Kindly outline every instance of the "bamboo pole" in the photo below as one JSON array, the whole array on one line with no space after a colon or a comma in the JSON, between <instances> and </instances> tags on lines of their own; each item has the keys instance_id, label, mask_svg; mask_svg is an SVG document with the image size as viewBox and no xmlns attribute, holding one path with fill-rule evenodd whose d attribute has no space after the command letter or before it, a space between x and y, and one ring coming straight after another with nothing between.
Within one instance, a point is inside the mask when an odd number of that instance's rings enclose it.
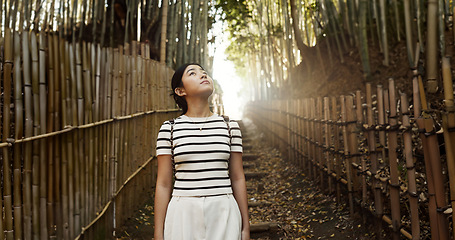
<instances>
[{"instance_id":1,"label":"bamboo pole","mask_svg":"<svg viewBox=\"0 0 455 240\"><path fill-rule=\"evenodd\" d=\"M36 35L32 31L30 42L29 41L29 32L23 32L22 40L24 80L25 114L25 138L40 134L39 133L40 120L39 117L39 99L38 52L36 39ZM40 156L39 141L32 142L25 142L25 147L24 166L25 176L29 175L25 181L27 185L32 183L32 173L34 173L33 182L38 182L40 170L39 169L39 162ZM37 221L46 220L45 215L44 217L39 214L41 210L39 189L35 187L33 190L33 197L35 214L33 215ZM42 225L46 227L46 221L42 224L40 224L40 237L43 238L47 238L47 229L43 229ZM29 201L31 200L32 186L28 186L24 192L28 195ZM30 68L29 42L31 47L32 65L32 73L29 72ZM31 231L24 234L31 238ZM23 137L19 135L16 135L16 140ZM22 118L16 120L22 121ZM30 229L31 230L31 225L29 225ZM28 173L27 168L30 172Z\"/></svg>"},{"instance_id":2,"label":"bamboo pole","mask_svg":"<svg viewBox=\"0 0 455 240\"><path fill-rule=\"evenodd\" d=\"M79 143L79 131L75 131L75 132L71 134L73 147L73 170L72 170L74 185L74 197L73 195L74 203L73 213L74 215L74 233L78 234L81 228L82 213L81 204L81 190L80 192L81 185L80 162L81 157ZM67 68L70 76L67 86L69 88L68 93L69 103L68 108L69 115L68 120L70 120L72 126L79 126L78 117L77 92L75 57L75 49L73 43L69 43L67 52L66 56L68 56L69 60Z\"/></svg>"},{"instance_id":3,"label":"bamboo pole","mask_svg":"<svg viewBox=\"0 0 455 240\"><path fill-rule=\"evenodd\" d=\"M15 128L14 139L23 137L24 128L23 119L24 105L22 97L22 81L21 62L23 61L24 75L25 81L30 82L30 67L28 43L28 36L23 36L22 40L18 32L14 31L14 70L13 74L14 94L14 113L15 117L14 122L14 130ZM14 226L11 226L11 230L7 228L7 239L14 235L15 239L22 239L22 217L21 180L21 145L15 143L14 147L13 162L13 191L12 196L14 200L13 212L14 214ZM31 171L31 145L27 143L26 146L26 153L24 165L26 165L27 171ZM22 61L21 56L21 50L26 44L26 49L24 49L24 56L27 56ZM31 97L29 92L27 97ZM34 205L33 208L38 207ZM31 89L27 89L27 91Z\"/></svg>"},{"instance_id":4,"label":"bamboo pole","mask_svg":"<svg viewBox=\"0 0 455 240\"><path fill-rule=\"evenodd\" d=\"M348 151L349 149L348 156L349 156L347 160L348 164L345 168L348 168L351 176L352 184L352 190L353 194L359 190L359 178L357 174L354 174L352 167L352 163L360 164L359 157L359 147L358 149L359 142L357 137L355 124L358 123L355 116L354 105L354 100L353 96L346 96L346 112L347 122L346 122L348 145Z\"/></svg>"},{"instance_id":5,"label":"bamboo pole","mask_svg":"<svg viewBox=\"0 0 455 240\"><path fill-rule=\"evenodd\" d=\"M443 70L444 96L445 96L444 103L445 107L445 111L442 116L444 133L444 138L446 153L449 180L450 192L450 203L453 211L455 208L455 146L455 135L454 131L455 127L455 108L453 90L451 69L450 66L450 58L444 57L442 62ZM452 238L455 237L455 215L452 211Z\"/></svg>"},{"instance_id":6,"label":"bamboo pole","mask_svg":"<svg viewBox=\"0 0 455 240\"><path fill-rule=\"evenodd\" d=\"M416 184L415 169L412 145L412 136L411 132L412 128L410 122L408 100L406 94L402 93L401 96L402 122L403 122L402 127L404 131L403 135L404 147L404 154L406 159L406 163L408 182L408 194L410 209L411 224L412 234L412 239L420 239L420 228L418 206L418 197Z\"/></svg>"},{"instance_id":7,"label":"bamboo pole","mask_svg":"<svg viewBox=\"0 0 455 240\"><path fill-rule=\"evenodd\" d=\"M331 145L331 139L332 135L331 126L329 122L331 119L329 98L328 97L324 97L324 106L325 136L325 141L326 151L325 155L327 164L327 172L329 176L328 179L328 187L329 193L333 193L333 182L331 177L330 176L333 170L332 162L332 156L330 153L329 149Z\"/></svg>"},{"instance_id":8,"label":"bamboo pole","mask_svg":"<svg viewBox=\"0 0 455 240\"><path fill-rule=\"evenodd\" d=\"M430 157L430 150L429 146L428 139L425 135L425 131L426 133L424 118L420 117L416 120L419 129L420 135L424 152L425 167L427 180L429 200L428 204L428 208L430 220L430 226L431 234L432 238L437 239L443 239L440 236L438 219L437 212L437 208L435 194L434 179L431 162Z\"/></svg>"},{"instance_id":9,"label":"bamboo pole","mask_svg":"<svg viewBox=\"0 0 455 240\"><path fill-rule=\"evenodd\" d=\"M40 155L42 155L41 150L46 151L43 149L42 141L33 141L33 153L31 170L30 174L32 175L30 180L24 179L26 185L31 183L30 190L24 190L24 239L31 239L32 233L32 211L31 207L32 201L32 194L37 196L36 197L39 201L40 208L39 209L39 214L35 214L40 217L40 223L44 219L43 224L47 234L47 224L46 211L42 212L42 208L41 197L39 189L40 171ZM40 110L39 77L39 69L38 46L35 33L31 32L31 37L30 41L32 62L32 82L31 80L33 96L33 135L35 136L40 134L41 127L40 116ZM44 228L40 226L40 231ZM24 165L24 171L26 168L24 163ZM27 185L24 189L28 189ZM46 203L44 202L44 208ZM44 216L40 215L44 213Z\"/></svg>"},{"instance_id":10,"label":"bamboo pole","mask_svg":"<svg viewBox=\"0 0 455 240\"><path fill-rule=\"evenodd\" d=\"M382 154L381 158L385 161L386 161L386 135L385 131L386 125L386 120L385 113L386 113L384 105L385 100L384 99L384 91L382 85L377 85L377 102L378 122L378 126L376 127L376 131L377 129L379 133L379 141L380 145L379 147L381 150Z\"/></svg>"},{"instance_id":11,"label":"bamboo pole","mask_svg":"<svg viewBox=\"0 0 455 240\"><path fill-rule=\"evenodd\" d=\"M367 123L365 127L368 137L368 152L370 156L371 166L371 172L375 177L378 173L378 162L376 150L376 143L374 130L375 122L373 115L372 104L372 98L371 83L366 83L366 96L367 118ZM374 178L372 178L372 185L374 197L374 203L376 216L379 218L382 218L383 212L383 206L381 192L381 186L380 181L378 181Z\"/></svg>"},{"instance_id":12,"label":"bamboo pole","mask_svg":"<svg viewBox=\"0 0 455 240\"><path fill-rule=\"evenodd\" d=\"M392 223L392 227L394 232L398 232L401 224L400 219L401 219L400 210L400 200L399 196L400 192L399 186L400 187L398 167L397 164L398 160L397 155L398 146L397 141L398 136L397 132L398 128L398 120L397 105L395 91L395 85L393 79L389 79L389 88L390 108L389 123L388 144L389 149L388 153L390 170L390 197L391 205Z\"/></svg>"},{"instance_id":13,"label":"bamboo pole","mask_svg":"<svg viewBox=\"0 0 455 240\"><path fill-rule=\"evenodd\" d=\"M435 93L438 89L438 51L438 4L438 0L428 0L427 7L427 31L426 52L426 62L427 84L427 88L429 93Z\"/></svg>"},{"instance_id":14,"label":"bamboo pole","mask_svg":"<svg viewBox=\"0 0 455 240\"><path fill-rule=\"evenodd\" d=\"M57 236L61 238L68 239L68 228L62 226L68 226L68 220L67 207L65 209L67 197L66 183L65 185L66 172L62 172L62 166L66 165L65 160L66 162L66 149L61 147L64 145L62 137L59 135L55 137L54 161L55 189L55 199L57 212L59 221L57 223ZM54 93L53 100L54 104L53 113L53 118L54 129L58 130L62 129L61 116L62 112L61 93L62 93L61 78L63 69L61 69L61 60L60 51L59 36L54 33L53 38L54 71Z\"/></svg>"},{"instance_id":15,"label":"bamboo pole","mask_svg":"<svg viewBox=\"0 0 455 240\"><path fill-rule=\"evenodd\" d=\"M4 54L5 60L3 72L3 113L2 142L7 142L10 136L10 123L11 85L12 83L11 74L13 66L13 49L11 29L5 27L5 43ZM12 206L11 201L11 187L10 158L10 148L3 148L2 154L3 164L3 203L2 216L5 215L5 218L1 217L0 232L0 239L6 238L13 239L8 232L4 235L6 231L10 231L12 228L12 215L11 210Z\"/></svg>"},{"instance_id":16,"label":"bamboo pole","mask_svg":"<svg viewBox=\"0 0 455 240\"><path fill-rule=\"evenodd\" d=\"M324 164L322 146L322 121L321 123L322 117L322 100L319 96L316 100L315 105L315 112L314 116L315 124L315 152L317 163L319 167L319 174L320 184L323 190L325 188L324 177Z\"/></svg>"},{"instance_id":17,"label":"bamboo pole","mask_svg":"<svg viewBox=\"0 0 455 240\"><path fill-rule=\"evenodd\" d=\"M363 110L361 94L360 90L356 90L356 112L357 130L360 131L364 123ZM362 173L361 177L362 183L362 206L367 206L367 188L366 175ZM362 169L366 169L366 160L367 160L365 156L364 155L361 159L361 165ZM366 135L364 131L363 134L364 138L367 138L367 133Z\"/></svg>"},{"instance_id":18,"label":"bamboo pole","mask_svg":"<svg viewBox=\"0 0 455 240\"><path fill-rule=\"evenodd\" d=\"M339 126L335 125L333 126L334 130L333 134L334 136L334 145L335 159L334 166L336 174L336 195L337 203L339 204L341 200L341 187L340 183L341 175L341 160L339 152L340 152L340 139L339 134L340 136L340 132ZM335 124L339 122L340 113L338 111L337 99L334 97L332 97L332 120Z\"/></svg>"},{"instance_id":19,"label":"bamboo pole","mask_svg":"<svg viewBox=\"0 0 455 240\"><path fill-rule=\"evenodd\" d=\"M345 161L345 168L347 184L349 203L350 215L352 216L354 215L353 194L352 182L351 167L352 166L350 161L349 142L348 135L349 135L347 127L348 120L347 113L347 108L350 107L352 108L352 96L348 101L344 95L340 97L341 109L341 120L343 140L343 157ZM349 101L349 104L346 103Z\"/></svg>"}]
</instances>

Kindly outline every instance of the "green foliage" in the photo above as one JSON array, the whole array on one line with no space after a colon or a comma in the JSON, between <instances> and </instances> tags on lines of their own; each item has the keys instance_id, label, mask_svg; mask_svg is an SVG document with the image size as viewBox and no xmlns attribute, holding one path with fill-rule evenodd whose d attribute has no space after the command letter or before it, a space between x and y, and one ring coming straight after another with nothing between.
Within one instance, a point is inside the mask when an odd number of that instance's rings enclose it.
<instances>
[{"instance_id":1,"label":"green foliage","mask_svg":"<svg viewBox=\"0 0 455 240\"><path fill-rule=\"evenodd\" d=\"M248 23L251 19L251 10L250 10L246 0L217 0L215 6L217 9L221 9L222 13L221 15L222 19L228 23L231 36L232 36L244 29L248 28Z\"/></svg>"}]
</instances>

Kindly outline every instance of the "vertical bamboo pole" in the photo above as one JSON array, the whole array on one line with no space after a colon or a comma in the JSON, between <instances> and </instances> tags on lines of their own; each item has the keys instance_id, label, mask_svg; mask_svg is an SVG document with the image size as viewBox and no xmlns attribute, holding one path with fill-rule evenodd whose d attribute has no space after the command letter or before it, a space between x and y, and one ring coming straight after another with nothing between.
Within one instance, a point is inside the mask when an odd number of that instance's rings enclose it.
<instances>
[{"instance_id":1,"label":"vertical bamboo pole","mask_svg":"<svg viewBox=\"0 0 455 240\"><path fill-rule=\"evenodd\" d=\"M349 170L352 182L352 195L359 190L359 178L357 174L353 171L353 167L352 163L359 164L359 147L358 149L359 142L357 137L355 124L358 123L355 116L354 105L354 100L353 96L346 96L346 110L347 124L346 129L347 127L348 150L349 150L348 154L349 158L347 159L348 165L346 166Z\"/></svg>"},{"instance_id":2,"label":"vertical bamboo pole","mask_svg":"<svg viewBox=\"0 0 455 240\"><path fill-rule=\"evenodd\" d=\"M317 160L318 157L316 152L317 148L315 142L316 144L316 135L315 110L316 106L314 97L313 99L312 97L310 100L310 120L311 118L310 127L310 136L311 142L310 140L311 146L311 160L313 167L313 177L316 182L317 180L317 170L318 165L319 165Z\"/></svg>"},{"instance_id":3,"label":"vertical bamboo pole","mask_svg":"<svg viewBox=\"0 0 455 240\"><path fill-rule=\"evenodd\" d=\"M420 135L424 152L425 167L427 180L428 192L429 197L428 208L430 220L430 226L431 234L432 238L437 239L442 239L440 235L439 229L439 225L438 221L436 200L435 193L434 179L431 162L430 157L430 151L436 149L430 149L429 139L425 135L426 131L424 118L419 117L416 121L419 128ZM431 135L431 129L429 132Z\"/></svg>"},{"instance_id":4,"label":"vertical bamboo pole","mask_svg":"<svg viewBox=\"0 0 455 240\"><path fill-rule=\"evenodd\" d=\"M416 184L414 160L412 147L412 128L410 122L408 100L406 94L402 93L401 96L402 122L403 122L402 126L404 131L403 135L404 147L404 154L406 159L406 163L408 182L408 194L410 209L411 224L412 234L412 239L420 239L420 228L418 208L418 197Z\"/></svg>"},{"instance_id":5,"label":"vertical bamboo pole","mask_svg":"<svg viewBox=\"0 0 455 240\"><path fill-rule=\"evenodd\" d=\"M363 109L362 102L361 94L360 90L356 90L356 113L357 129L360 131L364 123ZM366 175L362 174L361 178L362 182L362 205L365 206L367 205L367 199L368 201L367 194L367 188ZM361 163L362 171L364 171L367 169L366 160L367 160L365 156L364 155L361 159ZM363 134L364 138L367 138L367 133L366 135L364 131Z\"/></svg>"},{"instance_id":6,"label":"vertical bamboo pole","mask_svg":"<svg viewBox=\"0 0 455 240\"><path fill-rule=\"evenodd\" d=\"M48 230L54 227L54 219L52 205L52 199L48 199L52 192L48 185L52 180L52 169L49 169L51 161L46 158L52 156L52 153L47 154L50 148L51 138L48 143L45 139L40 140L40 159L38 163L40 171L39 176L33 179L33 188L39 190L40 200L40 220L42 223L40 233L41 236L50 235L51 237L53 232ZM46 54L45 50L46 46L46 35L42 33L39 36L39 99L40 111L39 115L40 119L40 134L46 133L48 129L47 114L48 107L47 106L48 102L47 101L48 96L47 92L46 75ZM51 57L49 54L49 60Z\"/></svg>"},{"instance_id":7,"label":"vertical bamboo pole","mask_svg":"<svg viewBox=\"0 0 455 240\"><path fill-rule=\"evenodd\" d=\"M25 77L28 83L30 80L30 67L28 41L28 36L22 36L23 45L21 42L21 37L18 32L14 32L14 66L13 70L14 92L14 115L15 113L14 127L15 131L14 138L19 139L23 137L24 127L23 119L24 105L22 97L22 82L21 61L23 62L24 74L28 74ZM14 199L13 209L14 217L13 219L7 219L7 221L11 221L14 219L14 226L12 224L10 229L7 228L7 239L15 234L15 239L22 239L22 215L21 182L22 181L21 176L22 169L21 168L21 144L14 144L13 161L13 193ZM26 160L24 163L29 171L31 170L31 146L28 142L26 150L27 155L25 156ZM25 59L21 60L21 49L26 45L25 54L24 52ZM29 91L29 85L27 90L28 96L26 97L31 97ZM37 207L35 204L33 208Z\"/></svg>"},{"instance_id":8,"label":"vertical bamboo pole","mask_svg":"<svg viewBox=\"0 0 455 240\"><path fill-rule=\"evenodd\" d=\"M330 105L329 99L328 97L324 97L323 101L324 107L325 137L325 145L326 149L325 156L327 165L328 181L328 186L329 194L333 192L333 183L331 175L333 170L333 166L332 165L333 161L332 159L332 155L329 150L331 146L331 143L332 131L330 130L331 126L329 122L331 118L330 109Z\"/></svg>"},{"instance_id":9,"label":"vertical bamboo pole","mask_svg":"<svg viewBox=\"0 0 455 240\"><path fill-rule=\"evenodd\" d=\"M304 110L303 104L304 103L303 99L298 99L298 113L299 137L299 154L300 152L299 161L299 167L303 169L305 165L305 158L306 154L305 147L305 131Z\"/></svg>"},{"instance_id":10,"label":"vertical bamboo pole","mask_svg":"<svg viewBox=\"0 0 455 240\"><path fill-rule=\"evenodd\" d=\"M322 122L321 120L323 119L322 114L323 116L322 109L322 99L318 96L316 103L316 120L315 118L317 125L316 130L316 134L317 138L315 139L316 141L317 152L319 169L320 176L320 183L322 187L322 189L325 189L324 174L324 166L323 147L322 149L323 143Z\"/></svg>"},{"instance_id":11,"label":"vertical bamboo pole","mask_svg":"<svg viewBox=\"0 0 455 240\"><path fill-rule=\"evenodd\" d=\"M455 127L455 109L453 89L452 81L452 77L450 65L450 60L448 57L444 57L442 62L443 68L443 72L444 94L445 97L444 102L446 112L444 113L442 118L443 122L444 134L445 146L446 152L449 181L450 191L450 201L452 209L455 209L455 143L455 135L454 131ZM452 212L452 238L455 237L455 214Z\"/></svg>"},{"instance_id":12,"label":"vertical bamboo pole","mask_svg":"<svg viewBox=\"0 0 455 240\"><path fill-rule=\"evenodd\" d=\"M349 140L348 135L349 135L347 127L348 120L347 113L347 108L350 107L352 108L352 96L351 98L348 106L347 102L348 100L344 97L346 96L342 96L340 97L341 109L341 120L343 140L343 159L345 162L345 168L347 184L349 203L350 215L353 216L354 212L353 197L352 178L351 174L352 170L351 165L349 147Z\"/></svg>"},{"instance_id":13,"label":"vertical bamboo pole","mask_svg":"<svg viewBox=\"0 0 455 240\"><path fill-rule=\"evenodd\" d=\"M429 93L435 93L438 89L438 52L438 18L438 0L427 0L427 27L426 52L426 62L427 84L427 88Z\"/></svg>"},{"instance_id":14,"label":"vertical bamboo pole","mask_svg":"<svg viewBox=\"0 0 455 240\"><path fill-rule=\"evenodd\" d=\"M74 194L74 229L76 235L80 233L82 224L81 221L81 194L80 189L81 183L80 164L80 157L81 159L79 144L79 131L75 131L72 135L73 153L73 168ZM70 74L70 78L67 87L69 88L68 95L70 102L69 106L70 110L70 115L68 119L71 119L72 126L78 126L79 124L78 119L77 92L75 54L75 49L73 43L68 43L68 52L67 54L69 62L68 70Z\"/></svg>"},{"instance_id":15,"label":"vertical bamboo pole","mask_svg":"<svg viewBox=\"0 0 455 240\"><path fill-rule=\"evenodd\" d=\"M398 161L397 154L398 146L397 141L398 135L397 137L398 124L397 105L395 91L395 85L393 79L389 79L389 91L390 105L389 126L388 140L389 144L389 149L388 153L390 170L390 197L391 205L392 223L392 227L394 232L398 233L401 225L400 202L399 194L400 188L399 175L397 163Z\"/></svg>"},{"instance_id":16,"label":"vertical bamboo pole","mask_svg":"<svg viewBox=\"0 0 455 240\"><path fill-rule=\"evenodd\" d=\"M380 148L382 152L382 158L385 162L386 156L386 152L385 148L386 144L386 140L385 127L386 127L385 123L385 119L384 98L384 91L382 85L378 85L377 88L377 103L378 121L378 125L376 128L379 132L379 138Z\"/></svg>"},{"instance_id":17,"label":"vertical bamboo pole","mask_svg":"<svg viewBox=\"0 0 455 240\"><path fill-rule=\"evenodd\" d=\"M2 142L6 142L10 140L10 123L11 119L10 108L11 101L12 81L11 76L13 65L13 51L12 34L10 28L5 28L5 58L3 84L3 125ZM13 237L12 209L11 184L11 162L10 148L5 146L2 150L3 168L3 210L5 218L5 222L0 227L3 230L0 232L2 240L4 238L3 234L6 233L6 239L12 239Z\"/></svg>"},{"instance_id":18,"label":"vertical bamboo pole","mask_svg":"<svg viewBox=\"0 0 455 240\"><path fill-rule=\"evenodd\" d=\"M334 123L333 127L334 129L333 136L334 134L334 140L335 166L334 166L336 174L336 195L337 203L339 204L341 200L341 191L340 187L341 171L341 154L339 154L341 149L340 148L340 130L337 124L338 122L339 124L340 113L338 110L337 99L334 97L332 97L332 120Z\"/></svg>"},{"instance_id":19,"label":"vertical bamboo pole","mask_svg":"<svg viewBox=\"0 0 455 240\"><path fill-rule=\"evenodd\" d=\"M366 83L366 95L367 117L367 123L365 127L368 134L368 152L370 157L372 177L372 186L374 194L374 198L375 212L376 216L381 219L383 214L383 206L381 192L381 186L379 181L375 177L378 173L378 162L376 150L376 143L374 130L375 122L373 115L372 104L372 94L371 83ZM379 223L382 225L382 222Z\"/></svg>"},{"instance_id":20,"label":"vertical bamboo pole","mask_svg":"<svg viewBox=\"0 0 455 240\"><path fill-rule=\"evenodd\" d=\"M45 227L44 232L47 232L46 208L45 201L44 204L44 212L41 212L41 203L39 187L40 174L40 160L41 151L45 152L42 144L42 140L33 141L33 150L32 165L30 171L31 177L30 179L24 178L25 184L31 184L29 191L27 185L23 193L24 195L24 239L31 239L32 231L31 219L32 215L32 210L31 205L32 199L32 195L36 195L36 199L40 201L40 221L44 220L43 224ZM41 130L40 114L41 108L40 104L39 81L39 73L40 73L38 57L38 47L35 33L31 32L31 37L30 41L32 62L32 82L31 80L33 96L33 135L39 135ZM43 230L43 228L40 224L40 229ZM24 163L24 165L24 171L26 168Z\"/></svg>"},{"instance_id":21,"label":"vertical bamboo pole","mask_svg":"<svg viewBox=\"0 0 455 240\"><path fill-rule=\"evenodd\" d=\"M89 204L88 195L88 183L86 171L87 171L88 167L85 162L86 155L84 151L85 141L84 136L85 130L78 131L77 142L76 146L78 147L77 151L79 156L78 160L78 165L82 167L79 168L80 186L81 215L81 225L83 226L89 223L88 204ZM76 43L74 52L75 56L75 75L76 77L74 86L74 80L72 86L76 89L77 109L77 124L84 124L84 100L83 91L82 68L81 43ZM72 94L74 94L74 90L72 90Z\"/></svg>"}]
</instances>

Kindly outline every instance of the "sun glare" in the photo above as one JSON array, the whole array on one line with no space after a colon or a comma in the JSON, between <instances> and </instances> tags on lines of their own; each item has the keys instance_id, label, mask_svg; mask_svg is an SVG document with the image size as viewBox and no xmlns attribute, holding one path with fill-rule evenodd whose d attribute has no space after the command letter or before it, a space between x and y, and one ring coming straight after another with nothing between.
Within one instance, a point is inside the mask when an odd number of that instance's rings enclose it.
<instances>
[{"instance_id":1,"label":"sun glare","mask_svg":"<svg viewBox=\"0 0 455 240\"><path fill-rule=\"evenodd\" d=\"M225 50L229 44L228 37L222 30L216 34L217 38L216 48L214 53L213 72L213 78L218 81L222 88L223 94L223 101L225 112L231 119L241 119L243 114L243 107L246 101L243 96L239 95L241 90L244 86L241 79L236 73L235 69L234 64L226 59ZM215 29L222 29L222 26L218 27L215 27Z\"/></svg>"}]
</instances>

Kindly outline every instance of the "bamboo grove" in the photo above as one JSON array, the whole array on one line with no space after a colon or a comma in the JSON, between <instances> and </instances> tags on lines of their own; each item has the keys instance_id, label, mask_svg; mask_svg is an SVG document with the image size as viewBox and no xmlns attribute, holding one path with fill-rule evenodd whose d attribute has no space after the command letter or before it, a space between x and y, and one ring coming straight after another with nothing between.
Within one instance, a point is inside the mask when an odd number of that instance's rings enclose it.
<instances>
[{"instance_id":1,"label":"bamboo grove","mask_svg":"<svg viewBox=\"0 0 455 240\"><path fill-rule=\"evenodd\" d=\"M0 239L73 239L77 237L104 238L109 236L115 226L119 226L151 190L154 179L153 142L161 123L179 113L169 95L170 88L163 79L169 79L173 69L150 59L147 44L134 42L118 48L101 48L99 44L82 42L74 44L59 37L57 32L18 32L5 28L2 74L3 85L2 106L2 141L0 145L2 149L2 213ZM144 181L151 183L143 186Z\"/></svg>"},{"instance_id":2,"label":"bamboo grove","mask_svg":"<svg viewBox=\"0 0 455 240\"><path fill-rule=\"evenodd\" d=\"M356 204L372 212L379 220L378 231L382 230L382 222L391 227L394 239L400 239L400 235L408 239L452 239L455 235L454 217L453 210L455 206L455 157L453 152L455 148L455 117L453 85L449 58L443 58L445 110L440 112L430 109L426 99L422 80L417 71L413 80L413 97L409 100L406 94L396 89L394 79L389 79L388 89L379 84L375 90L370 83L366 84L365 92L357 91L351 95L299 99L256 101L248 106L248 115L260 129L268 129L264 132L271 143L288 153L288 159L329 193L335 194L338 203L346 202L353 216ZM441 128L435 115L442 115L442 126ZM438 138L443 138L444 144L442 144Z\"/></svg>"},{"instance_id":3,"label":"bamboo grove","mask_svg":"<svg viewBox=\"0 0 455 240\"><path fill-rule=\"evenodd\" d=\"M0 41L1 77L2 81L1 138L1 195L2 216L0 220L0 239L100 239L113 238L116 227L121 226L130 215L152 193L156 172L156 162L154 156L154 141L162 121L175 117L179 112L170 96L169 81L175 65L190 61L199 61L210 69L211 61L208 56L208 33L213 17L208 16L209 1L196 1L184 0L162 1L139 0L133 1L98 1L80 0L68 1L0 0L0 22L1 28ZM221 95L215 94L212 101L214 111L222 113Z\"/></svg>"},{"instance_id":4,"label":"bamboo grove","mask_svg":"<svg viewBox=\"0 0 455 240\"><path fill-rule=\"evenodd\" d=\"M132 41L149 43L150 58L164 62L172 68L185 62L199 62L211 70L212 60L209 56L209 48L213 45L214 37L210 31L214 20L214 2L206 0L172 0L168 1L138 0L74 0L68 1L60 0L56 1L42 0L0 0L0 25L19 31L25 30L44 31L57 31L61 38L69 39L73 42L87 41L99 43L101 47L116 47Z\"/></svg>"},{"instance_id":5,"label":"bamboo grove","mask_svg":"<svg viewBox=\"0 0 455 240\"><path fill-rule=\"evenodd\" d=\"M312 0L300 1L292 0L286 1L282 0L225 1L224 12L236 7L244 11L233 11L225 18L228 22L232 41L228 49L229 59L235 62L239 74L249 80L249 86L253 99L271 99L287 96L300 87L303 82L312 81L316 78L327 78L329 69L344 63L345 57L356 52L359 56L358 63L362 67L363 79L368 81L372 75L370 56L371 48L379 49L383 59L382 65L391 66L390 53L397 44L404 41L410 69L423 67L421 74L425 75L425 83L429 93L434 93L441 84L439 70L441 66L438 59L451 53L447 51L449 43L446 36L452 34L448 29L452 29L453 1L447 0L361 0L357 1L335 0ZM291 96L299 96L298 91ZM304 71L295 71L301 67ZM420 56L416 62L416 55Z\"/></svg>"}]
</instances>

